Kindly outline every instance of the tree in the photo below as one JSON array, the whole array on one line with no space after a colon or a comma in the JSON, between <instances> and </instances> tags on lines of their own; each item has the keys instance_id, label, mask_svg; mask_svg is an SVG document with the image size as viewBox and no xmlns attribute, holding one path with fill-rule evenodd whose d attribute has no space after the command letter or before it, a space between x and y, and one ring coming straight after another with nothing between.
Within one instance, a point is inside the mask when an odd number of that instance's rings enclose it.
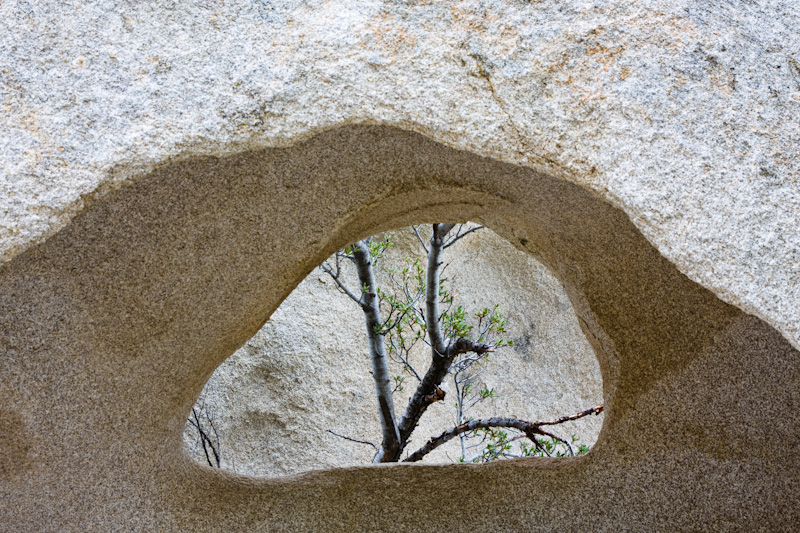
<instances>
[{"instance_id":1,"label":"tree","mask_svg":"<svg viewBox=\"0 0 800 533\"><path fill-rule=\"evenodd\" d=\"M550 427L603 411L602 405L553 420L532 422L511 417L473 419L468 413L476 405L495 396L495 391L478 381L496 351L514 345L506 336L505 319L498 305L469 313L456 300L456 278L443 278L445 250L483 227L476 225L432 224L429 238L423 238L419 225L410 228L420 246L422 257L409 257L401 267L386 270L386 287L378 286L376 271L385 251L394 245L389 237L363 239L339 251L319 267L333 279L340 291L349 297L363 313L381 435L380 445L327 430L333 435L375 448L374 462L418 461L446 442L458 438L460 443L459 462L484 462L505 457L582 455L589 447L577 443L574 434L569 440L553 433ZM187 422L187 433L193 440L193 454L215 468L222 465L220 439L212 411L201 395ZM441 384L450 377L454 393L454 424L413 452L403 455L423 415L432 404L443 401L446 395ZM404 389L407 378L417 382L400 418L395 411L395 393ZM425 370L420 372L412 359L412 351L427 348L428 355ZM354 272L344 267L345 262L353 265Z\"/></svg>"},{"instance_id":2,"label":"tree","mask_svg":"<svg viewBox=\"0 0 800 533\"><path fill-rule=\"evenodd\" d=\"M456 437L461 441L461 461L482 461L511 456L511 442L526 437L530 443L521 445L521 455L574 455L575 438L567 440L543 428L602 412L603 405L551 421L533 422L509 418L470 419L466 413L475 404L493 396L495 391L477 385L476 379L483 371L491 353L500 348L513 345L511 341L504 338L505 320L498 307L482 309L470 316L455 300L453 291L442 277L444 251L461 239L483 227L437 223L431 226L430 238L425 242L417 225L412 228L425 254L425 267L416 259L409 258L403 268L389 271L390 289L378 287L375 271L382 255L392 244L389 238L361 240L339 251L320 267L363 312L381 433L380 445L347 437L329 430L334 435L375 447L374 463L400 461L412 435L429 406L444 399L443 381L451 375L456 393L455 426L430 440L422 447L407 456L403 461L417 461L442 444ZM401 417L396 416L393 395L402 386L408 376L418 381ZM420 341L428 346L430 355L427 369L421 375L411 362L409 354ZM468 440L479 437L486 446L474 457L467 457ZM346 280L342 266L344 261L353 262L359 285ZM391 376L389 361L400 365L405 375ZM585 453L589 449L580 445L578 453ZM508 430L520 432L509 438Z\"/></svg>"}]
</instances>

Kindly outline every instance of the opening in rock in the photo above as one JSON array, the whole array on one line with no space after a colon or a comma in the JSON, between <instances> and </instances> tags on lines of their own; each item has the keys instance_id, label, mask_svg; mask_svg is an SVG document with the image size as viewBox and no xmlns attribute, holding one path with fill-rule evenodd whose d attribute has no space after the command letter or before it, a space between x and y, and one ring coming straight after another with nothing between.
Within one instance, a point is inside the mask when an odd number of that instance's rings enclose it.
<instances>
[{"instance_id":1,"label":"opening in rock","mask_svg":"<svg viewBox=\"0 0 800 533\"><path fill-rule=\"evenodd\" d=\"M381 430L364 317L358 303L346 295L331 274L316 268L288 297L259 332L213 373L191 414L183 437L194 459L243 474L274 477L312 470L370 464L381 444ZM541 264L487 228L471 230L476 224L452 228L447 243L459 236L443 253L442 289L453 296L451 306L445 300L440 311L456 317L459 305L472 329L465 335L486 343L494 351L455 359L439 388L445 395L429 403L400 455L401 461L422 448L430 439L471 420L480 421L495 417L531 422L548 421L583 412L602 403L602 380L596 356L582 333L567 296L557 279ZM432 225L423 225L416 232L410 227L373 237L372 244L390 242L375 264L376 285L384 291L383 320L392 331L385 336L396 421L401 419L431 361L431 345L424 325L416 330L425 334L415 344L412 315L424 319L426 298L414 281L417 265L423 282ZM566 439L575 454L584 453L596 440L602 424L602 414L543 428L538 449L522 432L506 428L460 433L423 456L426 463L483 462L497 456L566 455L571 451L545 433ZM355 294L360 290L354 262L340 257L340 278ZM505 320L505 327L485 331L495 305ZM397 307L392 319L386 300L408 296L413 306ZM400 349L397 327L403 328L409 351ZM486 308L490 311L483 318L474 316ZM334 257L327 264L336 268Z\"/></svg>"}]
</instances>

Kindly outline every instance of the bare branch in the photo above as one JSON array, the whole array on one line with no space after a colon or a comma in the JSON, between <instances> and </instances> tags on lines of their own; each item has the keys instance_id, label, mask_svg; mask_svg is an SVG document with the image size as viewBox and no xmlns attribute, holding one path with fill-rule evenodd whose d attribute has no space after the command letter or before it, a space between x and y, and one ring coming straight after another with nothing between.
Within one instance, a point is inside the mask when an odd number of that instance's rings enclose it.
<instances>
[{"instance_id":1,"label":"bare branch","mask_svg":"<svg viewBox=\"0 0 800 533\"><path fill-rule=\"evenodd\" d=\"M325 263L319 265L322 270L329 274L343 292L360 306L363 307L363 303L360 298L357 298L340 279L338 273L335 275L331 268Z\"/></svg>"},{"instance_id":2,"label":"bare branch","mask_svg":"<svg viewBox=\"0 0 800 533\"><path fill-rule=\"evenodd\" d=\"M600 405L576 414L551 421L530 422L513 418L495 418L475 420L464 423L444 432L438 436L431 438L426 444L406 458L404 462L417 462L436 448L461 434L479 429L487 429L497 427L516 429L523 432L535 445L539 449L550 455L535 438L536 434L545 435L564 442L550 433L540 429L540 426L560 424L571 420L575 420L591 414L599 414L604 407Z\"/></svg>"},{"instance_id":3,"label":"bare branch","mask_svg":"<svg viewBox=\"0 0 800 533\"><path fill-rule=\"evenodd\" d=\"M373 443L368 441L364 441L356 439L343 435L337 433L329 429L326 430L326 431L336 436L349 441L357 443L369 445L373 447L377 453L378 447Z\"/></svg>"},{"instance_id":4,"label":"bare branch","mask_svg":"<svg viewBox=\"0 0 800 533\"><path fill-rule=\"evenodd\" d=\"M219 436L208 413L206 411L205 416L211 426L215 438L216 444L209 436L200 419L197 407L192 407L192 413L194 420L190 417L188 421L195 428L198 433L205 457L210 467L221 467L221 460L219 444ZM212 462L209 452L209 447L214 458L214 462ZM201 407L201 411L205 408Z\"/></svg>"},{"instance_id":5,"label":"bare branch","mask_svg":"<svg viewBox=\"0 0 800 533\"><path fill-rule=\"evenodd\" d=\"M417 226L411 225L412 228L420 243L426 254L428 254L428 249L424 241L420 235L418 230L419 226Z\"/></svg>"},{"instance_id":6,"label":"bare branch","mask_svg":"<svg viewBox=\"0 0 800 533\"><path fill-rule=\"evenodd\" d=\"M445 351L447 357L454 357L461 354L473 352L479 355L487 353L492 353L495 351L488 345L483 343L479 343L467 338L462 337L450 344Z\"/></svg>"},{"instance_id":7,"label":"bare branch","mask_svg":"<svg viewBox=\"0 0 800 533\"><path fill-rule=\"evenodd\" d=\"M569 421L573 421L592 414L597 415L604 411L604 406L602 404L572 415L566 416L550 421L537 422L536 424L539 426L557 425Z\"/></svg>"},{"instance_id":8,"label":"bare branch","mask_svg":"<svg viewBox=\"0 0 800 533\"><path fill-rule=\"evenodd\" d=\"M484 228L484 225L478 225L468 230L463 233L460 232L460 228L456 236L451 239L445 244L444 243L443 250L451 246L464 237L469 234Z\"/></svg>"}]
</instances>

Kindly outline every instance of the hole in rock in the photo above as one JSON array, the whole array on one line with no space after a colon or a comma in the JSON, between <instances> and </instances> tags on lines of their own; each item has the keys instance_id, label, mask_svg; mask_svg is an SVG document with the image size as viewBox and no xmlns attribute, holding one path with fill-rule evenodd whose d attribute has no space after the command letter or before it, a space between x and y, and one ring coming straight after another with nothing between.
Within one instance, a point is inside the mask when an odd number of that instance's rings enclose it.
<instances>
[{"instance_id":1,"label":"hole in rock","mask_svg":"<svg viewBox=\"0 0 800 533\"><path fill-rule=\"evenodd\" d=\"M603 414L584 412L602 403L602 380L597 360L580 328L567 295L555 277L541 264L488 229L470 223L451 227L437 226L438 244L431 242L434 226L428 224L384 233L338 252L305 278L253 338L218 368L207 383L191 413L184 434L185 444L195 460L242 474L273 477L321 469L371 464L378 450L404 460L415 454L425 463L484 462L504 457L585 454L599 435ZM442 246L437 326L431 325L427 286L429 254ZM384 387L375 387L382 370L379 350L371 350L366 319L374 309L368 294L375 294L382 323L372 327L374 341L384 346L387 376ZM437 338L441 339L437 352L446 351L441 364L446 371L438 386L424 388ZM549 421L583 412L582 418L554 425L536 426L529 435L508 425ZM377 290L364 292L364 265L363 252L369 252ZM378 388L392 401L394 412L380 415ZM400 435L400 452L384 449L387 442L393 447L392 435ZM448 436L425 448L430 439L449 431ZM483 425L489 418L503 418L495 426ZM456 355L456 340L465 351ZM570 449L548 433L567 441Z\"/></svg>"}]
</instances>

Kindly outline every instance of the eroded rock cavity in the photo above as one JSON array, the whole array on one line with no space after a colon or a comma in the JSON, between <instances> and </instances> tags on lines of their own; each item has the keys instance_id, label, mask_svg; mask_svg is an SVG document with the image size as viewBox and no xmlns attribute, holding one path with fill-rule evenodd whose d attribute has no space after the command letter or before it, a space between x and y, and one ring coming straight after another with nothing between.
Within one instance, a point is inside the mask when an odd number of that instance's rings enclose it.
<instances>
[{"instance_id":1,"label":"eroded rock cavity","mask_svg":"<svg viewBox=\"0 0 800 533\"><path fill-rule=\"evenodd\" d=\"M472 529L523 530L539 529L611 530L623 527L692 529L781 528L797 519L798 447L800 371L798 354L775 329L727 304L680 273L649 244L622 213L580 187L522 168L442 147L421 136L384 127L348 127L331 131L291 148L264 150L227 158L198 158L161 168L100 200L55 236L0 267L0 364L4 427L13 427L15 446L0 458L4 526L11 530L153 529L188 531L318 530L343 531ZM339 246L366 235L420 221L471 219L486 223L519 248L540 257L562 282L603 371L606 421L594 452L576 461L506 461L478 468L460 465L341 469L272 481L231 476L196 465L182 452L181 435L188 410L215 368L253 335L306 274Z\"/></svg>"},{"instance_id":2,"label":"eroded rock cavity","mask_svg":"<svg viewBox=\"0 0 800 533\"><path fill-rule=\"evenodd\" d=\"M370 446L345 440L326 430L363 441L379 441L380 431L362 313L323 270L314 269L280 306L260 331L216 370L200 395L198 421L215 441L218 436L222 468L244 474L275 477L312 470L369 464L375 452ZM475 391L483 384L497 395L477 404L464 415L477 419L503 415L532 421L557 419L602 404L602 382L596 356L583 334L562 286L543 265L485 227L460 240L444 252L446 286L456 292L456 305L462 305L469 315L497 303L507 319L505 337L512 340L515 346L499 348L474 384ZM455 389L450 376L442 383L446 398L428 407L403 456L411 454L430 438L455 425ZM376 270L381 288L393 294L394 285L387 272L407 265L406 257L420 257L423 250L410 227L390 232L392 246L383 253ZM575 435L583 445L595 443L603 421L602 413L552 428L555 433L567 439ZM391 364L392 374L408 378L394 396L396 412L402 413L418 382L398 364ZM457 438L425 457L424 463L454 463L462 452ZM189 422L184 436L188 448L198 462L209 464L196 427ZM429 348L418 341L411 363L422 374L429 365ZM344 281L354 283L355 272L347 270ZM468 456L475 457L482 448L471 448ZM419 231L426 236L431 228L427 225ZM214 454L210 451L211 464L216 464Z\"/></svg>"}]
</instances>

